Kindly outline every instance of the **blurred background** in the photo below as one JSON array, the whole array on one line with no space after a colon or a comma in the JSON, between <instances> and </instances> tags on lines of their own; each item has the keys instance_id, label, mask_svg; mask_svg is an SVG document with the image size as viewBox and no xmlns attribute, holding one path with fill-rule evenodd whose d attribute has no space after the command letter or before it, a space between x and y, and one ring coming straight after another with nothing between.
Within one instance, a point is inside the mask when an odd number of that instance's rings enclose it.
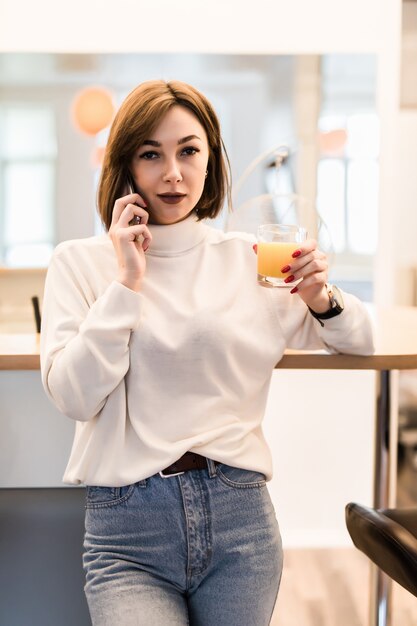
<instances>
[{"instance_id":1,"label":"blurred background","mask_svg":"<svg viewBox=\"0 0 417 626\"><path fill-rule=\"evenodd\" d=\"M226 209L215 225L222 228L255 232L258 224L272 222L302 223L332 256L334 280L349 282L349 288L368 301L372 300L372 271L377 242L379 123L375 100L376 60L375 55L243 55L199 54L56 54L2 53L0 58L0 218L2 226L0 238L0 264L12 268L46 267L54 246L62 240L99 234L101 229L95 206L96 189L109 127L114 112L129 92L140 82L156 78L184 80L194 85L209 97L220 117L225 144L231 161L234 193L232 215ZM97 98L97 87L102 100L93 102L94 116L89 126L87 99ZM85 99L84 109L76 106L81 96Z\"/></svg>"}]
</instances>

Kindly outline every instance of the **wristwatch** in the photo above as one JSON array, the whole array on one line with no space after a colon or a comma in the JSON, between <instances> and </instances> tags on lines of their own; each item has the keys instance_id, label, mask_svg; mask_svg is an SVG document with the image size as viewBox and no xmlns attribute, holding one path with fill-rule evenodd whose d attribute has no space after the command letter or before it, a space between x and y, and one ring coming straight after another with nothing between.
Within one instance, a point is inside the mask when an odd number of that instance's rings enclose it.
<instances>
[{"instance_id":1,"label":"wristwatch","mask_svg":"<svg viewBox=\"0 0 417 626\"><path fill-rule=\"evenodd\" d=\"M334 285L326 284L326 287L329 298L330 307L328 311L322 313L318 313L314 311L309 307L310 314L320 322L321 326L324 326L322 320L326 320L332 318L341 314L344 309L344 305L342 295L339 289Z\"/></svg>"}]
</instances>

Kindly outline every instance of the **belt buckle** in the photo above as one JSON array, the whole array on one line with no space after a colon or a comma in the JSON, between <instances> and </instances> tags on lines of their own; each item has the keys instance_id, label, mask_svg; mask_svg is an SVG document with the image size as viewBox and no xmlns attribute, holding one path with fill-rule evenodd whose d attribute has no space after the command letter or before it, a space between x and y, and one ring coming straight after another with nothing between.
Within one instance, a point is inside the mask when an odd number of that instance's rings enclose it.
<instances>
[{"instance_id":1,"label":"belt buckle","mask_svg":"<svg viewBox=\"0 0 417 626\"><path fill-rule=\"evenodd\" d=\"M181 475L185 473L186 472L182 471L165 475L165 474L161 473L164 471L162 470L158 472L160 473L159 474L162 478L167 479L172 477Z\"/></svg>"}]
</instances>

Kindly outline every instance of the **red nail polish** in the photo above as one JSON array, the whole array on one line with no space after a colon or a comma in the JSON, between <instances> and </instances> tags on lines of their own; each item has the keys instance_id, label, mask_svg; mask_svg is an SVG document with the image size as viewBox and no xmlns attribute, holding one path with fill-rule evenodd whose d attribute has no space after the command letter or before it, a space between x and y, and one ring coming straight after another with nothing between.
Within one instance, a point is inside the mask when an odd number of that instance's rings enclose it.
<instances>
[{"instance_id":1,"label":"red nail polish","mask_svg":"<svg viewBox=\"0 0 417 626\"><path fill-rule=\"evenodd\" d=\"M284 282L287 283L289 283L293 281L295 276L291 275L286 278L285 278Z\"/></svg>"},{"instance_id":2,"label":"red nail polish","mask_svg":"<svg viewBox=\"0 0 417 626\"><path fill-rule=\"evenodd\" d=\"M255 244L252 246L254 251L257 252L257 244Z\"/></svg>"},{"instance_id":3,"label":"red nail polish","mask_svg":"<svg viewBox=\"0 0 417 626\"><path fill-rule=\"evenodd\" d=\"M290 293L293 294L297 292L298 291L298 287L296 285L294 288L290 290Z\"/></svg>"},{"instance_id":4,"label":"red nail polish","mask_svg":"<svg viewBox=\"0 0 417 626\"><path fill-rule=\"evenodd\" d=\"M281 273L287 273L291 269L290 265L288 265L284 266L281 270Z\"/></svg>"},{"instance_id":5,"label":"red nail polish","mask_svg":"<svg viewBox=\"0 0 417 626\"><path fill-rule=\"evenodd\" d=\"M299 256L300 256L301 252L301 250L297 250L293 252L292 257L295 258Z\"/></svg>"}]
</instances>

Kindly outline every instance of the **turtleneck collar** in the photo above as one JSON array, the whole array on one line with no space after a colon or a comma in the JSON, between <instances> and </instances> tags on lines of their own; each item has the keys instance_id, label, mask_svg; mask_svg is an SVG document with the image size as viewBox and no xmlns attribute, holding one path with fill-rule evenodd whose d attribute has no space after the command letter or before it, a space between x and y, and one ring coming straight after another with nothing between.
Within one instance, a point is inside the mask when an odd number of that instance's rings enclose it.
<instances>
[{"instance_id":1,"label":"turtleneck collar","mask_svg":"<svg viewBox=\"0 0 417 626\"><path fill-rule=\"evenodd\" d=\"M198 220L194 212L184 220L173 224L165 225L148 224L152 236L152 240L147 255L162 256L175 256L184 253L193 248L203 241L207 235L209 229L205 224Z\"/></svg>"}]
</instances>

